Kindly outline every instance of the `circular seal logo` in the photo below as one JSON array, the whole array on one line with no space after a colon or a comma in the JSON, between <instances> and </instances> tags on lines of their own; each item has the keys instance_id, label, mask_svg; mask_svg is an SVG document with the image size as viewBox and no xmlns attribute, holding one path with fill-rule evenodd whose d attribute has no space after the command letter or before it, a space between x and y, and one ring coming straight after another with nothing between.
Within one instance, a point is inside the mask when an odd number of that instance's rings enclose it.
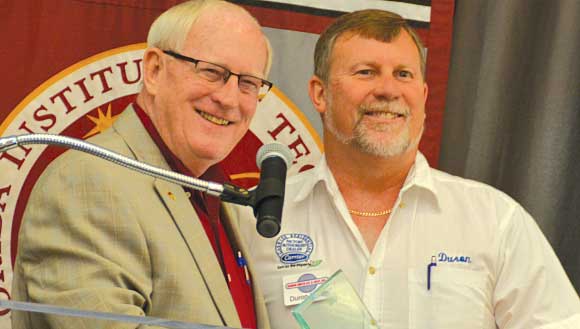
<instances>
[{"instance_id":1,"label":"circular seal logo","mask_svg":"<svg viewBox=\"0 0 580 329\"><path fill-rule=\"evenodd\" d=\"M312 274L308 273L299 277L298 282L302 283L306 283L306 285L298 287L299 291L303 292L304 293L309 293L313 291L318 285L316 281L316 276Z\"/></svg>"},{"instance_id":2,"label":"circular seal logo","mask_svg":"<svg viewBox=\"0 0 580 329\"><path fill-rule=\"evenodd\" d=\"M112 49L90 57L66 68L43 83L24 98L8 115L0 126L0 136L6 136L38 133L63 135L83 139L93 136L109 128L125 108L133 102L142 85L142 57L147 44L143 43ZM299 109L278 88L274 89L260 102L249 131L222 164L226 173L234 184L247 188L258 184L259 171L255 163L255 153L263 144L275 141L288 145L296 158L289 170L289 175L312 168L321 155L322 143L316 132ZM21 146L0 154L0 299L10 299L13 266L16 256L19 229L28 198L34 184L48 164L65 150L45 145ZM0 328L10 328L9 310L0 309ZM287 256L291 259L298 259L293 256Z\"/></svg>"},{"instance_id":3,"label":"circular seal logo","mask_svg":"<svg viewBox=\"0 0 580 329\"><path fill-rule=\"evenodd\" d=\"M275 246L275 251L281 262L285 264L294 264L308 261L309 258L314 248L314 244L312 240L308 235L299 233L290 233L288 234L282 234L277 240Z\"/></svg>"}]
</instances>

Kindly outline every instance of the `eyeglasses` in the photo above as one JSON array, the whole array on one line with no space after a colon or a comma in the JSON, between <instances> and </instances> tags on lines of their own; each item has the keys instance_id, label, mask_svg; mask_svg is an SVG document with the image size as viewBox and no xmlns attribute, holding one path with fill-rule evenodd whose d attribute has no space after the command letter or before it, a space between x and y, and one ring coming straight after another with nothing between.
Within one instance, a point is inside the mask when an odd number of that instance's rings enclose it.
<instances>
[{"instance_id":1,"label":"eyeglasses","mask_svg":"<svg viewBox=\"0 0 580 329\"><path fill-rule=\"evenodd\" d=\"M272 87L273 83L263 79L254 76L243 74L237 74L222 66L209 62L192 58L170 50L163 50L164 53L177 59L195 64L195 72L203 79L211 83L217 83L221 86L225 85L230 77L234 75L238 77L238 88L242 93L253 96L259 101L261 101Z\"/></svg>"}]
</instances>

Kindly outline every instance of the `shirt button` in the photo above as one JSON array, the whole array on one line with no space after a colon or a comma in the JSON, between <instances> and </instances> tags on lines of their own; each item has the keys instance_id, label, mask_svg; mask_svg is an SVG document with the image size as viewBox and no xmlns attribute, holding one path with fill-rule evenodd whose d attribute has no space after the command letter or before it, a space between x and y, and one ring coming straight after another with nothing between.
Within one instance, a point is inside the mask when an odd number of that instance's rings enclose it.
<instances>
[{"instance_id":1,"label":"shirt button","mask_svg":"<svg viewBox=\"0 0 580 329\"><path fill-rule=\"evenodd\" d=\"M370 266L368 272L369 270L369 274L371 275L374 275L376 272L376 268L372 266Z\"/></svg>"},{"instance_id":2,"label":"shirt button","mask_svg":"<svg viewBox=\"0 0 580 329\"><path fill-rule=\"evenodd\" d=\"M191 193L190 192L186 192L186 195L189 199L191 197Z\"/></svg>"},{"instance_id":3,"label":"shirt button","mask_svg":"<svg viewBox=\"0 0 580 329\"><path fill-rule=\"evenodd\" d=\"M405 203L401 202L399 206L400 209L401 207L401 209L405 207L406 206Z\"/></svg>"}]
</instances>

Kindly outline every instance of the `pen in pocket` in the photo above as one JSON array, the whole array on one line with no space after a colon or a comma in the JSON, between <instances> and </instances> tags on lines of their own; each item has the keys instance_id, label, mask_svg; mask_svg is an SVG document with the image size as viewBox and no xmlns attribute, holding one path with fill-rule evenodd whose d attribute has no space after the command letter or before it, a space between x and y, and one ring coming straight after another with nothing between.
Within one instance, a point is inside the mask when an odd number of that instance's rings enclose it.
<instances>
[{"instance_id":1,"label":"pen in pocket","mask_svg":"<svg viewBox=\"0 0 580 329\"><path fill-rule=\"evenodd\" d=\"M431 257L431 261L427 266L427 290L430 290L431 286L431 280L432 268L437 265L435 256L433 256Z\"/></svg>"},{"instance_id":2,"label":"pen in pocket","mask_svg":"<svg viewBox=\"0 0 580 329\"><path fill-rule=\"evenodd\" d=\"M237 262L238 266L243 267L245 278L247 283L250 284L250 279L248 270L247 265L247 263L245 259L242 255L241 251L238 251L237 256Z\"/></svg>"}]
</instances>

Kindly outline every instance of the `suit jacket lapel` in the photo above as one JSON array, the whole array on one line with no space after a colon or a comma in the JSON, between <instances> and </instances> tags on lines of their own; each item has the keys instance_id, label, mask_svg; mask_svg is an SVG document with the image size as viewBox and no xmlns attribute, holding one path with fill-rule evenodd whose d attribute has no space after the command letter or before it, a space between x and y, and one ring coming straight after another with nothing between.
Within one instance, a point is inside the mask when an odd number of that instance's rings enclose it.
<instances>
[{"instance_id":1,"label":"suit jacket lapel","mask_svg":"<svg viewBox=\"0 0 580 329\"><path fill-rule=\"evenodd\" d=\"M195 211L182 187L159 179L155 179L154 186L160 198L170 213L204 279L213 300L227 326L241 326L237 312L221 268L213 251L211 244ZM114 124L114 128L123 138L137 160L141 161L160 168L170 170L166 161L135 113L133 107L129 106Z\"/></svg>"},{"instance_id":2,"label":"suit jacket lapel","mask_svg":"<svg viewBox=\"0 0 580 329\"><path fill-rule=\"evenodd\" d=\"M214 253L210 242L196 213L182 188L174 184L159 180L155 180L155 187L160 196L173 218L175 223L187 245L201 273L217 307L226 325L239 327L241 324L221 268Z\"/></svg>"}]
</instances>

